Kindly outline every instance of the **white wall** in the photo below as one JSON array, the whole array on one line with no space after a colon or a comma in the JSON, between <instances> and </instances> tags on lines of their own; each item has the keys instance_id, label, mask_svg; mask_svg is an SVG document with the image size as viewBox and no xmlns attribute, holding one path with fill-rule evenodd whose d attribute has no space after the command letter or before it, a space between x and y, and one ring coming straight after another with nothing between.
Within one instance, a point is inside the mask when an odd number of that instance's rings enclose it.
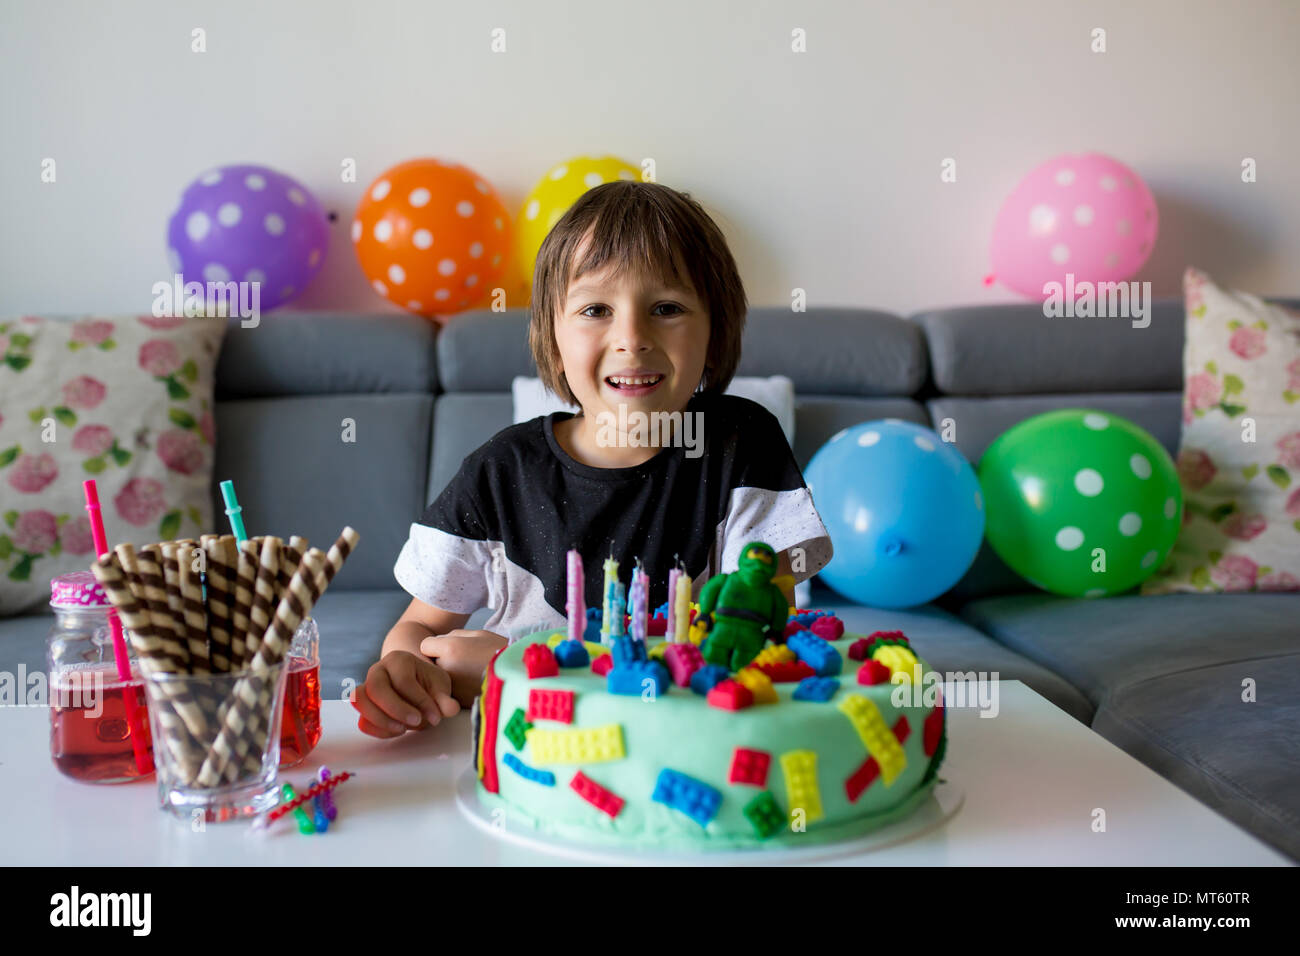
<instances>
[{"instance_id":1,"label":"white wall","mask_svg":"<svg viewBox=\"0 0 1300 956\"><path fill-rule=\"evenodd\" d=\"M714 213L730 239L754 304L788 304L791 287L805 287L811 304L857 304L897 310L1014 299L1002 287L984 288L988 236L1001 199L1031 167L1060 152L1096 150L1121 158L1147 179L1161 208L1161 239L1143 274L1158 294L1175 294L1183 266L1194 263L1219 280L1265 294L1300 294L1300 2L1188 0L861 2L514 0L499 2L135 2L2 0L0 12L0 313L148 310L151 283L166 276L165 222L183 186L210 165L261 162L298 177L338 216L326 268L294 308L392 309L369 289L352 254L347 228L361 189L389 164L425 154L464 162L492 182L514 212L535 179L554 163L581 152L656 159L660 181L690 191ZM342 184L337 172L344 156L358 160L359 183ZM951 155L958 162L958 183L940 183L940 162ZM1093 27L1107 29L1108 53L1089 52ZM39 182L42 158L57 159L57 184ZM1259 182L1240 182L1242 157L1258 161ZM489 52L490 30L506 29L508 53ZM190 53L190 30L206 28L208 52ZM789 50L793 28L807 30L807 54Z\"/></svg>"}]
</instances>

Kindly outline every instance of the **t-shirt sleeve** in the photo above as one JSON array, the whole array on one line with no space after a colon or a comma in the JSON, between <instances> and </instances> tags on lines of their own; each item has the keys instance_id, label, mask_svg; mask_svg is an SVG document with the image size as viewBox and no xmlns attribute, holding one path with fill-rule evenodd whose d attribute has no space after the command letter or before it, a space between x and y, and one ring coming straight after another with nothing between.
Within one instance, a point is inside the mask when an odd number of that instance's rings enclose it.
<instances>
[{"instance_id":1,"label":"t-shirt sleeve","mask_svg":"<svg viewBox=\"0 0 1300 956\"><path fill-rule=\"evenodd\" d=\"M714 570L728 573L737 570L741 550L750 542L761 539L778 552L789 551L795 583L807 580L829 563L833 552L830 537L817 511L796 460L776 417L757 403L746 402L738 417L734 450L737 461L726 514L719 531L715 553L720 559Z\"/></svg>"},{"instance_id":2,"label":"t-shirt sleeve","mask_svg":"<svg viewBox=\"0 0 1300 956\"><path fill-rule=\"evenodd\" d=\"M434 607L458 614L470 614L488 605L495 543L492 530L484 520L479 505L481 498L481 466L477 458L470 458L416 522L412 523L409 536L399 555L393 571L398 584L414 597Z\"/></svg>"}]
</instances>

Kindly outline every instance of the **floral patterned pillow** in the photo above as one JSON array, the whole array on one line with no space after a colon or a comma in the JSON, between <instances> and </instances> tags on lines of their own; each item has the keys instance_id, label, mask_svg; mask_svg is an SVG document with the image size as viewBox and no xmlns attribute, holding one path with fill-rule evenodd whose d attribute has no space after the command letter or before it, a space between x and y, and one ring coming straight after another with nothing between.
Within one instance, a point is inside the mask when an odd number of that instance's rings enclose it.
<instances>
[{"instance_id":1,"label":"floral patterned pillow","mask_svg":"<svg viewBox=\"0 0 1300 956\"><path fill-rule=\"evenodd\" d=\"M1250 294L1219 288L1204 274L1189 267L1184 276L1186 320L1184 415L1178 466L1185 499L1182 532L1166 564L1141 588L1144 595L1177 591L1300 591L1300 313L1267 303Z\"/></svg>"},{"instance_id":2,"label":"floral patterned pillow","mask_svg":"<svg viewBox=\"0 0 1300 956\"><path fill-rule=\"evenodd\" d=\"M0 320L0 616L38 610L49 601L49 580L56 575L88 567L94 554L82 482L96 478L108 545L193 537L212 528L210 488L215 436L212 402L215 365L227 323L224 319L143 316L71 319L27 316Z\"/></svg>"}]
</instances>

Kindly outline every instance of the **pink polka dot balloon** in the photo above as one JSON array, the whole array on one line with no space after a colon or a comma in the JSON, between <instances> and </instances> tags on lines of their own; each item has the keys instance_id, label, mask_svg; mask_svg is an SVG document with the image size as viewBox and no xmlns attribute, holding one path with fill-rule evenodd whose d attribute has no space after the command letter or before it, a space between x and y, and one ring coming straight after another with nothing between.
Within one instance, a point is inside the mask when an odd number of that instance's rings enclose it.
<instances>
[{"instance_id":1,"label":"pink polka dot balloon","mask_svg":"<svg viewBox=\"0 0 1300 956\"><path fill-rule=\"evenodd\" d=\"M1066 273L1073 273L1074 282L1124 282L1138 272L1153 250L1158 230L1158 214L1153 195L1140 177L1122 162L1098 153L1066 154L1052 159L1031 171L1004 201L997 218L991 244L993 273L986 282L996 281L1038 302L1048 297L1042 287L1049 282L1066 283Z\"/></svg>"},{"instance_id":2,"label":"pink polka dot balloon","mask_svg":"<svg viewBox=\"0 0 1300 956\"><path fill-rule=\"evenodd\" d=\"M184 282L217 282L242 281L259 283L260 310L268 311L300 294L322 268L328 246L329 230L327 216L316 198L296 180L272 169L256 165L231 165L207 170L186 188L168 226L168 253L173 272L182 274Z\"/></svg>"}]
</instances>

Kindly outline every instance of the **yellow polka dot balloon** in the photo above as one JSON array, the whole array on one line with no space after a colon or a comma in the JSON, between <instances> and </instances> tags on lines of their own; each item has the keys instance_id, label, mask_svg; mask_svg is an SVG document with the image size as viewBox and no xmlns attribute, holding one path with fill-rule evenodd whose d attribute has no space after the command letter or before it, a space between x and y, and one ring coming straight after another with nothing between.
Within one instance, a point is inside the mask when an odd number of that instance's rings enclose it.
<instances>
[{"instance_id":1,"label":"yellow polka dot balloon","mask_svg":"<svg viewBox=\"0 0 1300 956\"><path fill-rule=\"evenodd\" d=\"M458 312L487 305L506 275L511 241L509 215L497 192L485 180L463 164L428 158L408 161L388 169L370 184L358 205L351 228L351 239L362 269L372 287L379 294L407 310L438 321Z\"/></svg>"},{"instance_id":2,"label":"yellow polka dot balloon","mask_svg":"<svg viewBox=\"0 0 1300 956\"><path fill-rule=\"evenodd\" d=\"M596 158L580 156L558 164L549 170L526 196L517 219L515 247L521 285L530 291L537 254L544 238L575 201L588 190L603 183L624 180L638 181L642 179L639 168L613 156Z\"/></svg>"}]
</instances>

